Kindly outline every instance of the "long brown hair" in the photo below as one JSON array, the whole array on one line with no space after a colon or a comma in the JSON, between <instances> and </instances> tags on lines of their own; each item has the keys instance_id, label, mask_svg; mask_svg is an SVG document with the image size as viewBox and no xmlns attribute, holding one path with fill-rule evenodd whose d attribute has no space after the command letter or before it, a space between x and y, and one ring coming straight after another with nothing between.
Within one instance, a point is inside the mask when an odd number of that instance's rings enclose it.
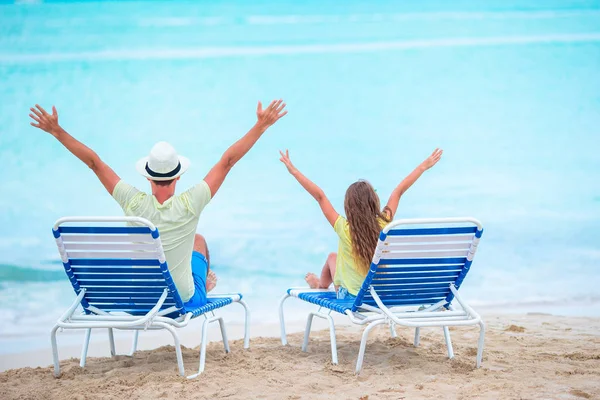
<instances>
[{"instance_id":1,"label":"long brown hair","mask_svg":"<svg viewBox=\"0 0 600 400\"><path fill-rule=\"evenodd\" d=\"M390 222L392 216L390 210L386 208L382 212L380 208L380 200L370 183L364 180L359 180L348 187L345 197L344 206L347 219L349 224L352 247L353 254L359 270L364 276L368 273L370 262L377 244L378 237L381 230L379 219Z\"/></svg>"}]
</instances>

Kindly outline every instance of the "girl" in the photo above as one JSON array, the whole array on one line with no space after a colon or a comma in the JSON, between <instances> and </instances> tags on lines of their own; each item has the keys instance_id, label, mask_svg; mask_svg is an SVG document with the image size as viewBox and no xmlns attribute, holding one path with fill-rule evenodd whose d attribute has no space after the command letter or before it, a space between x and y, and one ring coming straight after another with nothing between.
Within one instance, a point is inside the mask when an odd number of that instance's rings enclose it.
<instances>
[{"instance_id":1,"label":"girl","mask_svg":"<svg viewBox=\"0 0 600 400\"><path fill-rule=\"evenodd\" d=\"M333 283L336 290L338 299L351 298L356 296L368 272L371 261L381 229L392 220L396 212L400 198L424 172L436 164L442 156L442 150L436 148L433 153L402 181L393 191L386 206L381 211L379 198L372 186L366 180L360 180L350 185L345 194L344 208L347 219L337 213L321 188L320 188L297 170L290 160L288 150L284 153L280 151L281 156L280 161L284 163L290 173L317 201L324 215L339 237L338 252L329 254L319 278L313 273L308 273L305 278L310 287L314 289L318 288L325 289Z\"/></svg>"}]
</instances>

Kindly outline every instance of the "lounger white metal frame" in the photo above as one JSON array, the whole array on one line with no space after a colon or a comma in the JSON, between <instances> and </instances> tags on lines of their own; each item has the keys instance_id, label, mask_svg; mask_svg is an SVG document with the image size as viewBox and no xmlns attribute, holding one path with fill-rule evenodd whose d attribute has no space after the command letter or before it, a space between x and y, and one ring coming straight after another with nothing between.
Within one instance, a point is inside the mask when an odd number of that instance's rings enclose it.
<instances>
[{"instance_id":1,"label":"lounger white metal frame","mask_svg":"<svg viewBox=\"0 0 600 400\"><path fill-rule=\"evenodd\" d=\"M470 268L483 232L482 224L474 218L445 218L440 219L407 219L394 221L383 228L373 257L369 272L356 298L351 300L337 300L335 291L304 288L290 288L280 302L279 311L282 344L287 345L284 316L284 303L288 298L293 297L318 305L317 311L309 312L301 350L307 351L312 319L318 317L329 321L332 363L338 363L335 329L332 310L346 315L352 323L366 327L363 332L354 373L359 374L362 368L368 335L373 328L388 323L392 337L396 337L396 325L415 328L414 347L419 346L421 327L442 327L449 358L453 358L454 354L448 326L479 326L480 330L476 360L476 368L481 366L484 345L485 325L482 319L465 301L459 294L458 290ZM453 300L457 302L461 309L454 309Z\"/></svg>"},{"instance_id":2,"label":"lounger white metal frame","mask_svg":"<svg viewBox=\"0 0 600 400\"><path fill-rule=\"evenodd\" d=\"M85 366L92 328L107 328L111 355L116 356L113 329L134 330L130 357L136 352L140 331L165 329L173 336L179 373L183 377L185 373L180 342L176 329L186 327L193 318L203 315L200 357L198 373L188 376L189 380L196 377L204 371L208 328L211 323L219 322L225 352L230 352L224 320L215 314L214 310L232 303L237 303L243 306L245 314L244 348L249 349L249 326L250 310L240 294L227 294L209 295L207 305L191 310L186 309L170 276L158 230L149 220L136 217L66 217L58 220L54 225L53 232L63 265L77 296L71 306L59 319L51 332L51 339L55 377L61 376L56 337L58 329L86 329L79 366ZM117 227L111 226L65 226L72 223L119 224L134 225ZM84 312L76 313L80 305Z\"/></svg>"}]
</instances>

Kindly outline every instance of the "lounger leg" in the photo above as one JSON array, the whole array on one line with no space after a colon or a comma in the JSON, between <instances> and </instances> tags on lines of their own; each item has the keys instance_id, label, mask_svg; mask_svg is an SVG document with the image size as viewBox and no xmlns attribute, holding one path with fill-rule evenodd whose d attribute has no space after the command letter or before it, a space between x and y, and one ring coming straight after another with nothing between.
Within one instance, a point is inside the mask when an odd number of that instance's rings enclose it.
<instances>
[{"instance_id":1,"label":"lounger leg","mask_svg":"<svg viewBox=\"0 0 600 400\"><path fill-rule=\"evenodd\" d=\"M280 330L281 334L281 341L284 346L288 344L287 341L285 327L284 318L283 307L284 301L290 297L292 297L288 294L287 294L280 300L279 307Z\"/></svg>"},{"instance_id":2,"label":"lounger leg","mask_svg":"<svg viewBox=\"0 0 600 400\"><path fill-rule=\"evenodd\" d=\"M202 329L201 348L199 365L199 369L197 374L187 377L190 379L195 377L199 375L204 371L205 365L206 354L207 338L208 327L210 323L210 319L206 318L203 323Z\"/></svg>"},{"instance_id":3,"label":"lounger leg","mask_svg":"<svg viewBox=\"0 0 600 400\"><path fill-rule=\"evenodd\" d=\"M242 300L238 302L244 307L245 311L245 317L244 338L244 348L247 349L249 348L249 332L250 316L250 312L249 308L246 303Z\"/></svg>"},{"instance_id":4,"label":"lounger leg","mask_svg":"<svg viewBox=\"0 0 600 400\"><path fill-rule=\"evenodd\" d=\"M453 349L450 334L448 326L444 326L443 329L446 345L447 346L448 358L451 359L454 357Z\"/></svg>"},{"instance_id":5,"label":"lounger leg","mask_svg":"<svg viewBox=\"0 0 600 400\"><path fill-rule=\"evenodd\" d=\"M133 356L137 349L138 340L139 334L139 330L135 330L133 339L132 343L132 347L129 356Z\"/></svg>"},{"instance_id":6,"label":"lounger leg","mask_svg":"<svg viewBox=\"0 0 600 400\"><path fill-rule=\"evenodd\" d=\"M305 352L307 351L308 342L311 329L312 321L315 315L315 313L311 312L308 316L305 331L303 343L302 347L302 351Z\"/></svg>"},{"instance_id":7,"label":"lounger leg","mask_svg":"<svg viewBox=\"0 0 600 400\"><path fill-rule=\"evenodd\" d=\"M225 324L221 316L220 318L219 316L218 320L221 332L223 342L224 346L225 352L228 353L230 352L230 348L229 346L227 337Z\"/></svg>"},{"instance_id":8,"label":"lounger leg","mask_svg":"<svg viewBox=\"0 0 600 400\"><path fill-rule=\"evenodd\" d=\"M159 322L155 322L152 326L160 326L160 327L168 330L172 334L174 341L179 372L180 376L185 376L185 372L183 362L181 347L179 338L175 328L168 324Z\"/></svg>"},{"instance_id":9,"label":"lounger leg","mask_svg":"<svg viewBox=\"0 0 600 400\"><path fill-rule=\"evenodd\" d=\"M478 348L477 355L476 366L478 369L481 365L483 352L484 345L485 329L485 324L481 320L479 324L480 328L480 334L478 342Z\"/></svg>"},{"instance_id":10,"label":"lounger leg","mask_svg":"<svg viewBox=\"0 0 600 400\"><path fill-rule=\"evenodd\" d=\"M395 329L395 325L392 321L389 326L390 327L390 331L392 338L397 338L397 334Z\"/></svg>"},{"instance_id":11,"label":"lounger leg","mask_svg":"<svg viewBox=\"0 0 600 400\"><path fill-rule=\"evenodd\" d=\"M88 350L91 333L91 328L87 329L86 330L86 331L84 339L80 361L80 367L85 367L87 354Z\"/></svg>"},{"instance_id":12,"label":"lounger leg","mask_svg":"<svg viewBox=\"0 0 600 400\"><path fill-rule=\"evenodd\" d=\"M112 328L108 328L109 341L110 347L110 352L112 357L114 357L116 355L114 339L113 330Z\"/></svg>"},{"instance_id":13,"label":"lounger leg","mask_svg":"<svg viewBox=\"0 0 600 400\"><path fill-rule=\"evenodd\" d=\"M60 367L58 353L56 337L57 329L58 331L59 327L57 324L56 326L54 326L51 332L51 341L53 357L54 371L54 376L58 378L60 375Z\"/></svg>"},{"instance_id":14,"label":"lounger leg","mask_svg":"<svg viewBox=\"0 0 600 400\"><path fill-rule=\"evenodd\" d=\"M376 326L387 322L384 320L376 320L368 325L365 329L363 333L360 348L356 365L355 374L359 374L362 368L363 361L366 348L366 344L368 336L371 330Z\"/></svg>"},{"instance_id":15,"label":"lounger leg","mask_svg":"<svg viewBox=\"0 0 600 400\"><path fill-rule=\"evenodd\" d=\"M414 347L418 347L420 343L420 329L418 326L416 329L415 327L414 345Z\"/></svg>"},{"instance_id":16,"label":"lounger leg","mask_svg":"<svg viewBox=\"0 0 600 400\"><path fill-rule=\"evenodd\" d=\"M335 327L333 319L330 314L329 316L328 314L327 318L329 322L330 330L330 341L331 347L332 363L336 365L338 364L337 349L336 336L335 331Z\"/></svg>"}]
</instances>

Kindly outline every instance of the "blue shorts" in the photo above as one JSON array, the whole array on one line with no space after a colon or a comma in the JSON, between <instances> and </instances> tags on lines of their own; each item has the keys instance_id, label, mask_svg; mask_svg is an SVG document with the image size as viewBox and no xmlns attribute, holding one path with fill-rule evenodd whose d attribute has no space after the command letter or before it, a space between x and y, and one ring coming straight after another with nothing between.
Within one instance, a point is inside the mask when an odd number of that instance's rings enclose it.
<instances>
[{"instance_id":1,"label":"blue shorts","mask_svg":"<svg viewBox=\"0 0 600 400\"><path fill-rule=\"evenodd\" d=\"M337 299L354 299L357 297L354 295L350 294L346 288L342 286L341 285L338 289L336 296Z\"/></svg>"},{"instance_id":2,"label":"blue shorts","mask_svg":"<svg viewBox=\"0 0 600 400\"><path fill-rule=\"evenodd\" d=\"M208 268L208 263L204 255L193 250L191 265L195 288L194 295L183 305L188 309L197 308L203 306L207 303L206 283L206 279Z\"/></svg>"}]
</instances>

